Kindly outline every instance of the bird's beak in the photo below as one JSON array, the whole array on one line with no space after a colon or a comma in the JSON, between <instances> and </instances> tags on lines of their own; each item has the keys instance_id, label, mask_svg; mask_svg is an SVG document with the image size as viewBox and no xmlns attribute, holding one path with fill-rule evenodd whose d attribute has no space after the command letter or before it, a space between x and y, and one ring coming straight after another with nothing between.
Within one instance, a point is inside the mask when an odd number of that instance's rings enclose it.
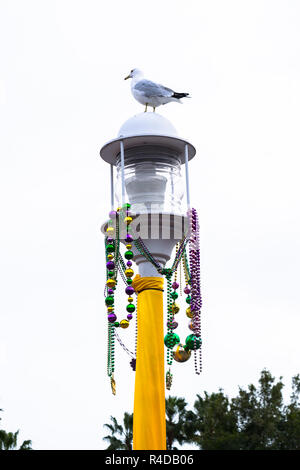
<instances>
[{"instance_id":1,"label":"bird's beak","mask_svg":"<svg viewBox=\"0 0 300 470\"><path fill-rule=\"evenodd\" d=\"M132 77L131 76L130 74L123 79L126 80Z\"/></svg>"}]
</instances>

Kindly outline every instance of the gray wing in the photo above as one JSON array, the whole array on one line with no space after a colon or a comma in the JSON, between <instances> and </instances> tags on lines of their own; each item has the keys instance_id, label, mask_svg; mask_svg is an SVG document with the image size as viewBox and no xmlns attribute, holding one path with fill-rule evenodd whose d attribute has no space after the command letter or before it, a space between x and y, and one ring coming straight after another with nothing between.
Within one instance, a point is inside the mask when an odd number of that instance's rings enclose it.
<instances>
[{"instance_id":1,"label":"gray wing","mask_svg":"<svg viewBox=\"0 0 300 470\"><path fill-rule=\"evenodd\" d=\"M161 85L151 81L142 79L133 87L137 90L144 94L144 96L148 98L160 96L158 97L169 97L173 96L174 92L174 91Z\"/></svg>"}]
</instances>

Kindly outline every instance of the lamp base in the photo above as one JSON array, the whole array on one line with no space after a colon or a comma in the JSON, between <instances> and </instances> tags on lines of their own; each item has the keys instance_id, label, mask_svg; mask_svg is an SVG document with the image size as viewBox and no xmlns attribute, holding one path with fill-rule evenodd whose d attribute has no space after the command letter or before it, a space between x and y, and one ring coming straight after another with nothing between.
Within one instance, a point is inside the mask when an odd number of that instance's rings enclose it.
<instances>
[{"instance_id":1,"label":"lamp base","mask_svg":"<svg viewBox=\"0 0 300 470\"><path fill-rule=\"evenodd\" d=\"M143 243L157 262L164 267L171 257L172 252L177 242L181 241L184 236L189 237L189 229L187 216L168 213L150 213L146 214L131 214L132 220L130 226L133 239L141 239ZM133 260L137 265L139 269L139 274L143 277L161 277L155 266L151 263L139 252L134 243L132 243L132 250L134 254ZM125 223L120 229L120 239L124 244L129 243L125 239L127 231L127 226ZM101 231L105 234L108 226L107 222L101 226Z\"/></svg>"}]
</instances>

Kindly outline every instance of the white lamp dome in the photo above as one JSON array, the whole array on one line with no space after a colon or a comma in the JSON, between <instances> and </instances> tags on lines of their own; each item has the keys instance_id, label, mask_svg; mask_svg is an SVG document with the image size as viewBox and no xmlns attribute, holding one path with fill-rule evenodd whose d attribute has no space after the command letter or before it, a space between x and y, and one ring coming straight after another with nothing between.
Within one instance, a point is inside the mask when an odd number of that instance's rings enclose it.
<instances>
[{"instance_id":1,"label":"white lamp dome","mask_svg":"<svg viewBox=\"0 0 300 470\"><path fill-rule=\"evenodd\" d=\"M176 137L178 136L175 128L171 122L167 119L161 115L153 112L143 112L128 119L121 127L118 133L118 137L125 137L143 135L160 135Z\"/></svg>"},{"instance_id":2,"label":"white lamp dome","mask_svg":"<svg viewBox=\"0 0 300 470\"><path fill-rule=\"evenodd\" d=\"M120 142L123 142L125 152L130 149L135 147L152 145L161 146L173 150L178 154L182 164L185 164L185 146L188 145L188 160L192 159L196 153L194 146L187 141L179 138L176 129L170 121L158 113L150 112L143 112L128 119L121 127L116 138L106 143L99 152L104 161L110 164L116 165L116 158L120 151Z\"/></svg>"}]
</instances>

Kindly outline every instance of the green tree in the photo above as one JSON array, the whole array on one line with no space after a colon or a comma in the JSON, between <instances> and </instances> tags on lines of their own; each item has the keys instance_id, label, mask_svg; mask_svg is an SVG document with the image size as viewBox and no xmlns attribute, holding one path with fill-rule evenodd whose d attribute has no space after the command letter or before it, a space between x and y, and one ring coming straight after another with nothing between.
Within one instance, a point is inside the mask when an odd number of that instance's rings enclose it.
<instances>
[{"instance_id":1,"label":"green tree","mask_svg":"<svg viewBox=\"0 0 300 470\"><path fill-rule=\"evenodd\" d=\"M7 432L3 430L0 430L0 450L32 450L31 445L32 444L31 440L27 440L23 442L19 448L20 449L17 449L18 444L17 442L18 438L19 430L13 433L14 432Z\"/></svg>"},{"instance_id":2,"label":"green tree","mask_svg":"<svg viewBox=\"0 0 300 470\"><path fill-rule=\"evenodd\" d=\"M133 414L128 414L130 413L125 412L123 420L123 426L119 423L115 417L111 416L111 424L104 424L104 427L108 428L111 434L106 436L103 439L109 442L109 447L108 445L107 450L132 450L133 428Z\"/></svg>"},{"instance_id":3,"label":"green tree","mask_svg":"<svg viewBox=\"0 0 300 470\"><path fill-rule=\"evenodd\" d=\"M244 390L240 388L238 396L232 400L232 409L236 415L239 433L239 444L241 449L246 450L273 450L278 448L281 437L281 430L285 412L282 393L283 385L281 379L276 383L269 371L263 369L259 381L259 387L257 388L252 384L248 386L248 390Z\"/></svg>"},{"instance_id":4,"label":"green tree","mask_svg":"<svg viewBox=\"0 0 300 470\"><path fill-rule=\"evenodd\" d=\"M284 405L282 392L283 388L282 377L276 382L268 370L263 370L260 375L258 388L251 383L246 390L240 388L237 396L230 400L220 389L218 393L208 394L204 391L204 397L198 395L194 405L194 410L187 412L186 416L185 431L188 439L203 450L284 450L300 449L300 405L299 401L300 389L300 380L299 375L293 378L292 384L293 390L289 405Z\"/></svg>"},{"instance_id":5,"label":"green tree","mask_svg":"<svg viewBox=\"0 0 300 470\"><path fill-rule=\"evenodd\" d=\"M204 391L204 397L197 395L193 411L188 411L186 415L186 421L184 427L187 442L192 442L197 445L200 449L209 450L235 450L239 448L237 422L235 414L231 409L229 400L220 388L219 393L213 393L210 395Z\"/></svg>"},{"instance_id":6,"label":"green tree","mask_svg":"<svg viewBox=\"0 0 300 470\"><path fill-rule=\"evenodd\" d=\"M177 448L173 446L176 441L181 445L186 441L186 436L184 432L184 427L187 410L186 409L187 404L184 398L181 398L169 396L166 400L166 438L167 450L176 450Z\"/></svg>"},{"instance_id":7,"label":"green tree","mask_svg":"<svg viewBox=\"0 0 300 470\"><path fill-rule=\"evenodd\" d=\"M290 399L290 404L285 407L284 413L284 417L281 423L279 437L277 444L278 450L300 450L300 376L298 375L292 378L292 393Z\"/></svg>"}]
</instances>

